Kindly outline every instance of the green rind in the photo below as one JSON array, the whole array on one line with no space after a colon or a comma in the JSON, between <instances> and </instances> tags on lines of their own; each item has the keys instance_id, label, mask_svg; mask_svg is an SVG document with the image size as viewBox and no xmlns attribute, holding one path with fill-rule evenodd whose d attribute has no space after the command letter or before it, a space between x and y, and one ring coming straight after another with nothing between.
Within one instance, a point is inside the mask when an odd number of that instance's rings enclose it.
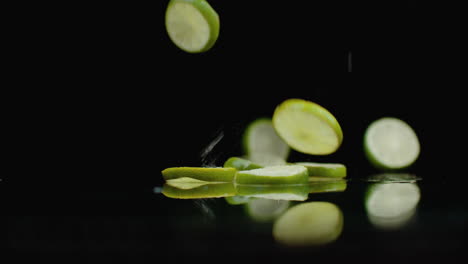
<instances>
[{"instance_id":1,"label":"green rind","mask_svg":"<svg viewBox=\"0 0 468 264\"><path fill-rule=\"evenodd\" d=\"M236 168L225 168L217 167L213 168L205 167L174 167L168 168L162 171L162 175L165 180L167 180L185 177L211 182L232 182L234 179L237 172Z\"/></svg>"},{"instance_id":2,"label":"green rind","mask_svg":"<svg viewBox=\"0 0 468 264\"><path fill-rule=\"evenodd\" d=\"M188 50L180 46L174 42L175 45L186 52L191 53L199 53L207 51L213 47L217 40L219 36L220 26L220 21L219 16L217 13L206 0L171 0L168 4L166 11L166 16L167 18L167 13L169 9L174 4L178 2L188 3L196 7L207 21L210 26L210 37L204 47L200 50ZM167 20L164 21L167 23ZM167 24L166 27L167 29Z\"/></svg>"},{"instance_id":3,"label":"green rind","mask_svg":"<svg viewBox=\"0 0 468 264\"><path fill-rule=\"evenodd\" d=\"M228 168L234 168L240 171L243 170L248 170L261 168L264 166L261 166L249 160L238 157L231 157L224 163L223 167Z\"/></svg>"},{"instance_id":4,"label":"green rind","mask_svg":"<svg viewBox=\"0 0 468 264\"><path fill-rule=\"evenodd\" d=\"M254 151L250 149L249 143L249 139L253 130L254 130L256 126L263 123L267 123L271 125L274 130L274 128L273 123L271 118L264 117L260 117L249 123L244 132L242 138L242 148L244 152L247 156L251 156L253 154L264 154L276 156L286 161L290 153L290 148L288 147L286 152L284 153L254 153ZM282 140L280 136L278 134L278 137ZM287 145L286 141L283 143Z\"/></svg>"},{"instance_id":5,"label":"green rind","mask_svg":"<svg viewBox=\"0 0 468 264\"><path fill-rule=\"evenodd\" d=\"M307 168L310 176L330 177L337 178L345 178L347 175L347 169L345 165L344 164L336 163L325 163L305 162L297 162L292 164L301 165Z\"/></svg>"},{"instance_id":6,"label":"green rind","mask_svg":"<svg viewBox=\"0 0 468 264\"><path fill-rule=\"evenodd\" d=\"M306 168L302 166L292 165L286 165L282 166L275 166L257 169L253 170L239 171L236 177L236 183L239 184L304 184L308 183L308 172ZM257 173L259 170L270 169L274 167L287 167L289 166L300 167L304 168L297 173L293 175L276 176L260 175L256 175L252 173Z\"/></svg>"},{"instance_id":7,"label":"green rind","mask_svg":"<svg viewBox=\"0 0 468 264\"><path fill-rule=\"evenodd\" d=\"M236 195L236 189L234 183L219 183L215 184L206 184L195 188L189 189L180 189L170 185L166 184L163 185L162 194L169 198L184 199L189 199L212 198L216 198L232 196Z\"/></svg>"},{"instance_id":8,"label":"green rind","mask_svg":"<svg viewBox=\"0 0 468 264\"><path fill-rule=\"evenodd\" d=\"M302 153L314 155L328 155L333 153L341 146L343 139L343 134L342 129L340 125L334 116L328 110L321 106L313 102L301 99L292 98L294 99L288 99L284 101L279 105L275 109L273 116L273 125L281 138L292 148ZM289 140L282 133L277 120L278 113L285 110L285 108L289 108L293 106L300 109L305 112L312 114L316 117L328 124L333 130L336 133L337 145L325 151L324 150L318 151L313 151L307 150L301 146L293 146Z\"/></svg>"}]
</instances>

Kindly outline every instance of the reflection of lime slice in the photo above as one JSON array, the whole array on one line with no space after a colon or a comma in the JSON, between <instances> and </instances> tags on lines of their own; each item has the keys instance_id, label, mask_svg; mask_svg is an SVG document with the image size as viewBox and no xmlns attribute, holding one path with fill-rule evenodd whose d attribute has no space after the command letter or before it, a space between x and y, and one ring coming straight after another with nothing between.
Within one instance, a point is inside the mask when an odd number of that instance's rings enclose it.
<instances>
[{"instance_id":1,"label":"reflection of lime slice","mask_svg":"<svg viewBox=\"0 0 468 264\"><path fill-rule=\"evenodd\" d=\"M375 167L383 169L399 169L407 167L414 163L418 157L420 152L420 146L418 138L413 129L406 123L399 119L391 117L385 117L372 122L366 130L364 136L364 149L366 156Z\"/></svg>"},{"instance_id":2,"label":"reflection of lime slice","mask_svg":"<svg viewBox=\"0 0 468 264\"><path fill-rule=\"evenodd\" d=\"M225 198L228 203L232 205L238 205L247 203L251 198L252 197L237 195L236 196L232 196L226 197Z\"/></svg>"},{"instance_id":3,"label":"reflection of lime slice","mask_svg":"<svg viewBox=\"0 0 468 264\"><path fill-rule=\"evenodd\" d=\"M309 174L309 176L313 176L330 177L342 178L346 177L347 171L346 166L342 164L338 163L326 163L306 162L297 162L293 164L305 166L308 170Z\"/></svg>"},{"instance_id":4,"label":"reflection of lime slice","mask_svg":"<svg viewBox=\"0 0 468 264\"><path fill-rule=\"evenodd\" d=\"M281 200L286 200L303 201L308 198L309 188L308 184L302 184L284 185L280 184L272 185L252 185L239 184L237 187L237 195L242 196L262 198L268 199Z\"/></svg>"},{"instance_id":5,"label":"reflection of lime slice","mask_svg":"<svg viewBox=\"0 0 468 264\"><path fill-rule=\"evenodd\" d=\"M162 171L163 179L167 180L186 177L200 180L204 181L219 182L232 182L236 174L237 170L233 168L222 168L218 167L214 168L202 167L171 167L173 168L168 168Z\"/></svg>"},{"instance_id":6,"label":"reflection of lime slice","mask_svg":"<svg viewBox=\"0 0 468 264\"><path fill-rule=\"evenodd\" d=\"M214 183L212 184L205 184L194 188L186 189L177 188L168 184L163 185L162 193L167 197L172 198L185 199L208 198L215 198L232 196L236 194L236 189L233 183Z\"/></svg>"},{"instance_id":7,"label":"reflection of lime slice","mask_svg":"<svg viewBox=\"0 0 468 264\"><path fill-rule=\"evenodd\" d=\"M176 46L185 51L193 53L208 51L214 44L218 38L220 25L219 21L219 17L215 10L211 7L207 1L203 0L171 0L168 5L165 19L166 29L170 38Z\"/></svg>"},{"instance_id":8,"label":"reflection of lime slice","mask_svg":"<svg viewBox=\"0 0 468 264\"><path fill-rule=\"evenodd\" d=\"M285 200L275 200L267 199L258 198L254 199L250 199L246 205L246 209L248 216L252 218L254 221L261 222L268 222L272 221L278 217L287 210L290 205L290 202Z\"/></svg>"},{"instance_id":9,"label":"reflection of lime slice","mask_svg":"<svg viewBox=\"0 0 468 264\"><path fill-rule=\"evenodd\" d=\"M395 218L405 214L413 210L417 205L420 199L420 191L418 186L413 183L377 183L369 186L366 194L365 203L365 207L369 215L382 218Z\"/></svg>"},{"instance_id":10,"label":"reflection of lime slice","mask_svg":"<svg viewBox=\"0 0 468 264\"><path fill-rule=\"evenodd\" d=\"M248 125L244 133L243 138L243 145L246 153L250 160L256 161L251 158L260 157L264 155L274 156L280 158L278 159L286 160L289 153L289 147L278 135L273 127L271 119L267 118L259 118ZM270 165L281 165L279 164L266 164L263 166Z\"/></svg>"},{"instance_id":11,"label":"reflection of lime slice","mask_svg":"<svg viewBox=\"0 0 468 264\"><path fill-rule=\"evenodd\" d=\"M280 166L272 166L258 169L239 171L236 177L236 183L241 184L304 184L308 183L308 174L307 170L304 166L294 165L282 165Z\"/></svg>"},{"instance_id":12,"label":"reflection of lime slice","mask_svg":"<svg viewBox=\"0 0 468 264\"><path fill-rule=\"evenodd\" d=\"M320 155L330 154L336 151L342 143L343 137L342 129L336 119L328 110L317 104L309 101L298 99L288 99L279 105L275 110L273 116L273 124L280 137L283 138L290 147L296 150L307 154Z\"/></svg>"},{"instance_id":13,"label":"reflection of lime slice","mask_svg":"<svg viewBox=\"0 0 468 264\"><path fill-rule=\"evenodd\" d=\"M347 187L347 183L346 180L342 179L337 179L326 177L310 177L309 180L309 193L314 193L335 192L340 192L345 191Z\"/></svg>"},{"instance_id":14,"label":"reflection of lime slice","mask_svg":"<svg viewBox=\"0 0 468 264\"><path fill-rule=\"evenodd\" d=\"M231 157L224 163L224 167L227 168L234 168L238 170L247 170L261 168L263 167L249 160L237 157Z\"/></svg>"},{"instance_id":15,"label":"reflection of lime slice","mask_svg":"<svg viewBox=\"0 0 468 264\"><path fill-rule=\"evenodd\" d=\"M341 233L343 228L343 215L340 209L334 204L327 202L309 202L307 203L302 203L294 206L289 209L276 220L273 227L273 236L277 242L290 246L324 245L337 239Z\"/></svg>"},{"instance_id":16,"label":"reflection of lime slice","mask_svg":"<svg viewBox=\"0 0 468 264\"><path fill-rule=\"evenodd\" d=\"M382 183L386 182L386 183L390 182L399 183L397 182L406 183L413 183L419 180L421 180L421 178L413 174L405 173L395 173L385 172L387 173L382 173L371 175L366 179L365 180L369 182L378 182Z\"/></svg>"}]
</instances>

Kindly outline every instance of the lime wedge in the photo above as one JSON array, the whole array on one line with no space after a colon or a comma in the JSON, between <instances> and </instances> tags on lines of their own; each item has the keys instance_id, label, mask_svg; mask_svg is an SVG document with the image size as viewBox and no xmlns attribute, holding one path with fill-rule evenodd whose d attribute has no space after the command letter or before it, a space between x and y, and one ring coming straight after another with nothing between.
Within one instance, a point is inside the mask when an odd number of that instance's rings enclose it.
<instances>
[{"instance_id":1,"label":"lime wedge","mask_svg":"<svg viewBox=\"0 0 468 264\"><path fill-rule=\"evenodd\" d=\"M295 165L301 165L307 168L309 173L309 176L332 177L337 178L342 178L346 177L347 173L347 170L345 165L344 164L336 163L326 163L306 162L296 162Z\"/></svg>"},{"instance_id":2,"label":"lime wedge","mask_svg":"<svg viewBox=\"0 0 468 264\"><path fill-rule=\"evenodd\" d=\"M391 117L385 117L374 121L367 128L364 135L364 149L366 156L372 165L373 165L377 168L385 170L394 170L408 167L414 163L418 157L420 152L420 146L418 138L413 129L405 122L397 118Z\"/></svg>"},{"instance_id":3,"label":"lime wedge","mask_svg":"<svg viewBox=\"0 0 468 264\"><path fill-rule=\"evenodd\" d=\"M171 168L167 168L162 171L162 175L165 180L169 180L179 178L188 178L197 179L202 181L215 182L232 182L236 174L237 170L233 168L225 168L217 167L213 168L205 167L173 167Z\"/></svg>"},{"instance_id":4,"label":"lime wedge","mask_svg":"<svg viewBox=\"0 0 468 264\"><path fill-rule=\"evenodd\" d=\"M273 116L273 125L280 137L292 148L302 153L316 155L325 155L330 154L336 151L342 143L343 137L342 129L333 115L327 110L318 104L308 101L300 99L288 99L276 107Z\"/></svg>"},{"instance_id":5,"label":"lime wedge","mask_svg":"<svg viewBox=\"0 0 468 264\"><path fill-rule=\"evenodd\" d=\"M271 222L277 218L288 209L290 205L290 201L284 200L273 200L269 199L255 198L257 199L252 199L247 202L245 206L247 214L251 219L257 222Z\"/></svg>"},{"instance_id":6,"label":"lime wedge","mask_svg":"<svg viewBox=\"0 0 468 264\"><path fill-rule=\"evenodd\" d=\"M336 205L328 202L309 202L296 205L290 208L285 212L274 222L273 229L273 236L278 243L290 246L314 246L327 244L337 239L340 235L343 229L343 213Z\"/></svg>"},{"instance_id":7,"label":"lime wedge","mask_svg":"<svg viewBox=\"0 0 468 264\"><path fill-rule=\"evenodd\" d=\"M214 45L218 37L220 26L219 17L215 10L211 7L207 1L203 0L171 0L168 5L166 10L165 21L166 29L170 38L176 46L187 52L196 53L207 51Z\"/></svg>"},{"instance_id":8,"label":"lime wedge","mask_svg":"<svg viewBox=\"0 0 468 264\"><path fill-rule=\"evenodd\" d=\"M231 157L224 163L223 167L228 168L234 168L238 170L247 170L261 168L263 167L249 160L238 157Z\"/></svg>"},{"instance_id":9,"label":"lime wedge","mask_svg":"<svg viewBox=\"0 0 468 264\"><path fill-rule=\"evenodd\" d=\"M304 184L308 183L308 174L307 170L304 166L294 165L282 165L278 166L273 166L262 168L250 170L238 171L236 178L236 183L241 184Z\"/></svg>"},{"instance_id":10,"label":"lime wedge","mask_svg":"<svg viewBox=\"0 0 468 264\"><path fill-rule=\"evenodd\" d=\"M243 135L243 145L245 152L250 159L256 162L259 162L253 159L260 158L263 156L276 157L281 160L286 160L288 156L290 149L288 145L279 137L273 126L271 119L267 118L259 118L250 123L247 127ZM279 164L266 164L269 165L281 165Z\"/></svg>"},{"instance_id":11,"label":"lime wedge","mask_svg":"<svg viewBox=\"0 0 468 264\"><path fill-rule=\"evenodd\" d=\"M216 198L233 196L236 194L236 190L235 186L232 182L230 183L215 183L200 185L200 186L188 189L178 188L168 184L164 184L162 190L162 194L169 198L186 199Z\"/></svg>"}]
</instances>

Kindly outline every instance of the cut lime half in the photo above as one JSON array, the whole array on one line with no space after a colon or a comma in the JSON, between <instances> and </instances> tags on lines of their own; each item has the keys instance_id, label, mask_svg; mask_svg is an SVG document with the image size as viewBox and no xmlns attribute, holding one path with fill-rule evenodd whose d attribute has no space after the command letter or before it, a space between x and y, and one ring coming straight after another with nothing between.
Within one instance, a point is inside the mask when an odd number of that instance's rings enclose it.
<instances>
[{"instance_id":1,"label":"cut lime half","mask_svg":"<svg viewBox=\"0 0 468 264\"><path fill-rule=\"evenodd\" d=\"M420 150L420 146L418 138L413 129L405 122L397 118L391 117L385 117L374 121L367 128L364 135L364 149L366 156L371 163L371 164L380 169L389 170L393 170L405 168L413 164L419 156Z\"/></svg>"},{"instance_id":2,"label":"cut lime half","mask_svg":"<svg viewBox=\"0 0 468 264\"><path fill-rule=\"evenodd\" d=\"M186 52L195 53L203 52L209 50L214 44L218 38L220 26L219 17L215 10L211 7L207 1L203 0L171 0L168 5L166 10L165 21L166 29L169 36L175 45Z\"/></svg>"},{"instance_id":3,"label":"cut lime half","mask_svg":"<svg viewBox=\"0 0 468 264\"><path fill-rule=\"evenodd\" d=\"M259 118L250 123L247 127L243 135L243 145L245 152L250 159L256 159L265 156L277 157L279 159L286 160L290 151L289 147L284 140L279 137L273 126L271 119L267 118ZM273 165L272 163L267 165Z\"/></svg>"},{"instance_id":4,"label":"cut lime half","mask_svg":"<svg viewBox=\"0 0 468 264\"><path fill-rule=\"evenodd\" d=\"M288 99L276 107L273 116L273 125L280 137L292 148L302 153L314 155L325 155L330 154L336 151L342 143L343 137L342 129L333 115L327 110L316 103L300 99Z\"/></svg>"}]
</instances>

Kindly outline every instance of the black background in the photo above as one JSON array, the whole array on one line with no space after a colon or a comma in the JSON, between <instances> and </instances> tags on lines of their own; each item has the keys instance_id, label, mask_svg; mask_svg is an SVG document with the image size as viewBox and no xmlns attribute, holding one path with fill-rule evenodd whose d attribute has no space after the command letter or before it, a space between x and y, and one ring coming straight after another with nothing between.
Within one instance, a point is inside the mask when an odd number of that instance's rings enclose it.
<instances>
[{"instance_id":1,"label":"black background","mask_svg":"<svg viewBox=\"0 0 468 264\"><path fill-rule=\"evenodd\" d=\"M85 216L108 215L144 221L134 215L150 215L157 219L157 213L147 211L153 205L153 188L163 183L160 171L171 166L200 166L203 162L200 152L222 132L223 139L211 157L221 166L224 158L242 154L238 142L243 127L254 118L271 115L277 105L287 98L301 98L313 101L327 108L341 124L344 135L343 145L336 153L321 158L292 153L292 158L346 163L350 179L362 178L376 172L367 162L362 151L362 136L369 122L384 116L395 116L407 121L415 130L421 142L421 155L410 171L445 190L441 195L448 199L463 200L463 184L467 181L462 168L465 142L463 86L443 74L456 70L457 55L453 48L455 40L447 29L450 25L440 23L446 11L417 1L351 2L324 1L305 4L301 1L266 2L262 1L231 1L211 0L211 4L220 16L221 26L219 38L212 50L201 54L188 54L178 49L168 38L164 24L164 13L168 1L156 1L150 4L111 3L105 4L86 3L68 6L54 6L24 27L21 40L13 38L17 57L10 67L21 71L14 79L15 95L5 97L13 106L7 113L14 147L8 155L15 172L2 177L1 187L5 196L8 219L16 223L19 215L52 216L62 217L77 216L77 222ZM144 240L146 231L157 226L144 227L128 234ZM14 241L20 223L7 236ZM28 6L27 10L34 14L35 7ZM51 239L57 234L51 231Z\"/></svg>"}]
</instances>

